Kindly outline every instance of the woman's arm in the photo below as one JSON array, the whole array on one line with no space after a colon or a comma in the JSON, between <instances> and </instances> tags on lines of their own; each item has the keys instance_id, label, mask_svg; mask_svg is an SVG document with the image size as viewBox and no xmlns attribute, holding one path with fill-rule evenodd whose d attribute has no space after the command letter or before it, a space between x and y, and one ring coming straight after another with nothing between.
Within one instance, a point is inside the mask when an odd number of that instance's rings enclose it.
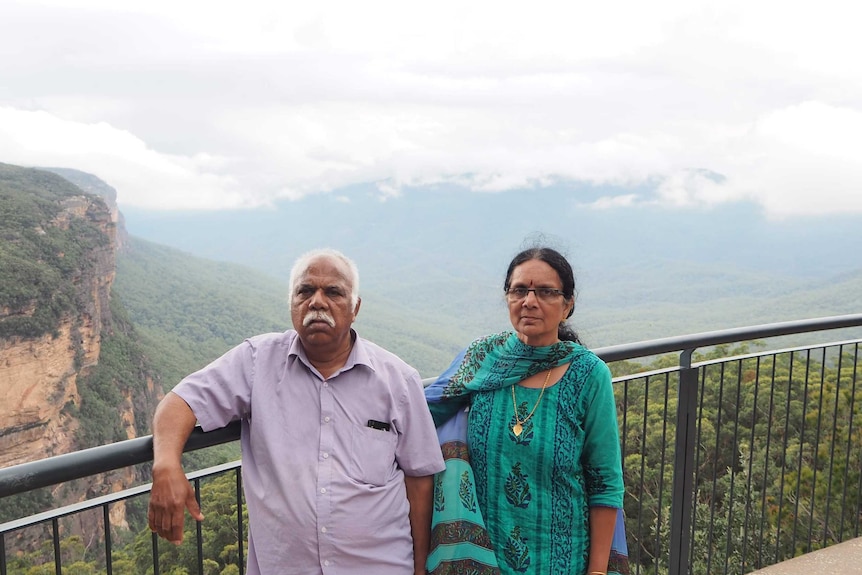
<instances>
[{"instance_id":1,"label":"woman's arm","mask_svg":"<svg viewBox=\"0 0 862 575\"><path fill-rule=\"evenodd\" d=\"M618 509L610 507L595 506L590 508L590 547L587 573L607 573L612 541Z\"/></svg>"},{"instance_id":2,"label":"woman's arm","mask_svg":"<svg viewBox=\"0 0 862 575\"><path fill-rule=\"evenodd\" d=\"M416 575L424 574L430 545L432 510L433 484L433 475L427 476L405 476L405 483L408 500L410 504L409 518L414 548L414 571Z\"/></svg>"}]
</instances>

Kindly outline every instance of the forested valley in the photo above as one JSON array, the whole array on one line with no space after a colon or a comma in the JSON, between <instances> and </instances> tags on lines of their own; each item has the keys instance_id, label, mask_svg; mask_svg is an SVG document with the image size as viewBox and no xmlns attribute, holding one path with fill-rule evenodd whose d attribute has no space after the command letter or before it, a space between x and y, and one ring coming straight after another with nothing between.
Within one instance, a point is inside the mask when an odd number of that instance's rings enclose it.
<instances>
[{"instance_id":1,"label":"forested valley","mask_svg":"<svg viewBox=\"0 0 862 575\"><path fill-rule=\"evenodd\" d=\"M859 347L844 351L846 355L800 365L798 352L752 357L757 342L733 348L719 348L694 359L705 362L734 355L740 358L721 367L705 368L699 386L696 491L692 572L696 575L709 575L718 571L740 573L858 535L860 526L859 492L862 445L860 415L861 391L853 384ZM673 439L678 378L669 369L675 364L675 357L659 357L647 367L653 374L616 383L627 480L626 512L631 560L648 573L667 574L666 555L670 539L669 520L673 495ZM205 519L200 528L205 574L238 574L236 476L230 472L200 482ZM128 531L114 536L112 572L125 575L152 573L152 536L140 518ZM188 519L182 546L159 545L160 572L178 575L198 572L197 525ZM105 570L100 546L74 534L61 542L65 574L90 575ZM6 568L11 575L53 574L53 552L48 546L17 555ZM622 362L611 366L618 379L628 372L643 373L643 365Z\"/></svg>"},{"instance_id":2,"label":"forested valley","mask_svg":"<svg viewBox=\"0 0 862 575\"><path fill-rule=\"evenodd\" d=\"M764 342L745 342L738 346L704 350L693 360L705 362L699 382L694 561L691 573L708 575L729 565L737 573L806 551L860 534L860 490L846 487L862 485L862 435L857 346L801 358L800 352L757 355ZM118 381L133 389L150 377L163 391L249 335L289 328L285 281L241 265L212 261L132 236L118 254L110 308L111 319L103 333L99 365L81 383L82 405L67 409L81 421L78 444L87 447L122 440ZM57 199L79 193L53 177L30 173L25 185L18 186L15 173L0 188L0 265L0 308L34 300L39 313L0 322L0 337L27 337L51 332L62 315L85 305L69 288L80 269L88 265L81 254L104 239L89 228L39 234L39 222L52 219ZM679 380L674 369L680 358L662 355L642 363L620 362L611 365L615 377L627 483L626 513L631 558L651 573L666 573L674 467L673 448ZM428 378L440 372L463 345L486 330L506 328L505 309L479 305L483 317L466 308L463 319L416 309L369 292L356 327L362 335L398 353ZM205 521L200 525L205 574L238 574L236 477L231 472L202 482ZM112 572L123 575L152 573L152 537L145 523L146 496L127 502L127 528L113 528ZM61 519L63 573L87 575L106 571L102 540L77 528L72 519ZM49 543L34 547L28 543L49 532L49 527L29 529L19 550L7 559L6 574L35 575L54 573L54 552ZM804 308L811 301L859 301L862 274L850 269L841 281L775 297L775 306L787 301ZM197 572L196 525L189 521L183 546L159 545L160 572L176 575ZM47 490L0 501L0 522L54 506ZM608 312L607 322L621 321L637 334L637 323L649 323L652 315L674 312L647 304ZM200 469L238 458L238 446L232 445L187 455L187 470ZM454 278L443 293L484 289ZM583 310L588 334L599 334L595 309ZM739 296L741 313L759 303ZM147 434L148 417L140 417L139 433ZM719 357L738 357L728 363L707 365ZM149 470L143 465L137 475L146 483ZM438 288L427 286L421 297L428 298ZM695 296L683 305L695 306ZM45 193L32 194L32 185Z\"/></svg>"}]
</instances>

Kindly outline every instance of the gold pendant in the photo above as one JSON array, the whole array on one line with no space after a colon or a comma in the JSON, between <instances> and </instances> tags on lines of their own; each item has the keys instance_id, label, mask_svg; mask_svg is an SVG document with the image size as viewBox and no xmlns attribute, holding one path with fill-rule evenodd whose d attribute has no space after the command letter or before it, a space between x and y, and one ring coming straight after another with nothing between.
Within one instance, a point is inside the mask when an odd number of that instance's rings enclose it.
<instances>
[{"instance_id":1,"label":"gold pendant","mask_svg":"<svg viewBox=\"0 0 862 575\"><path fill-rule=\"evenodd\" d=\"M517 438L522 433L523 429L521 423L516 423L512 428L513 433Z\"/></svg>"}]
</instances>

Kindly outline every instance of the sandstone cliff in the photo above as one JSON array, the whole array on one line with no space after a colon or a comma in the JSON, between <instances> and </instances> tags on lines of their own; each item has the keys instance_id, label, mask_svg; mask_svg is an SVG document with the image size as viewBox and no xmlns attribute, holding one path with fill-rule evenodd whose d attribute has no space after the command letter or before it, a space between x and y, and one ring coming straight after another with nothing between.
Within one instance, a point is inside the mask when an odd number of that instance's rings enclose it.
<instances>
[{"instance_id":1,"label":"sandstone cliff","mask_svg":"<svg viewBox=\"0 0 862 575\"><path fill-rule=\"evenodd\" d=\"M100 366L104 338L116 338L118 329L127 331L131 328L112 318L111 289L115 274L115 259L122 221L113 196L102 197L88 193L55 174L0 164L0 216L13 213L0 224L0 405L0 468L92 446L92 434L82 434L84 413L93 413L93 407L108 402L117 431L106 436L109 441L135 437L148 427L148 420L162 392L140 360L132 367L136 381L117 381ZM131 470L92 482L85 487L91 494L112 491L134 482ZM99 399L99 388L84 389L99 369L102 388L110 387L112 399Z\"/></svg>"}]
</instances>

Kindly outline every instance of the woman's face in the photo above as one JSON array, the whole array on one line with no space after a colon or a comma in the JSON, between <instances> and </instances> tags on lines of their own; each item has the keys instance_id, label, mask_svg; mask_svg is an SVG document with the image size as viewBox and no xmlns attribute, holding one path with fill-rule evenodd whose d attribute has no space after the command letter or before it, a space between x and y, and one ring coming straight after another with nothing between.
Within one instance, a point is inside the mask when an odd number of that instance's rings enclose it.
<instances>
[{"instance_id":1,"label":"woman's face","mask_svg":"<svg viewBox=\"0 0 862 575\"><path fill-rule=\"evenodd\" d=\"M511 324L523 343L532 346L546 346L558 342L558 325L567 318L572 301L559 294L545 294L545 298L536 295L541 292L529 291L523 299L507 294ZM562 290L562 283L556 271L544 261L533 259L518 265L512 272L509 284L510 291L514 288L551 288L555 290Z\"/></svg>"}]
</instances>

